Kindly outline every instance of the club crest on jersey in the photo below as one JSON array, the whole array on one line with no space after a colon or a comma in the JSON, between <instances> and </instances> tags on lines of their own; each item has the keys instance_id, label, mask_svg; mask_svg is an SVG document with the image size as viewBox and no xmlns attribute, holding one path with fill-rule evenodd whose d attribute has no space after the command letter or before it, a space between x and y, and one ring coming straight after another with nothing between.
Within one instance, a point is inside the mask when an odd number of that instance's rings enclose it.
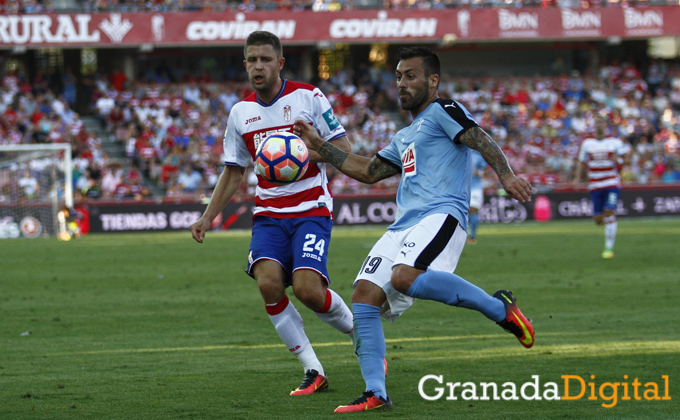
<instances>
[{"instance_id":1,"label":"club crest on jersey","mask_svg":"<svg viewBox=\"0 0 680 420\"><path fill-rule=\"evenodd\" d=\"M287 105L284 108L284 119L287 123L288 122L291 120L291 114L292 114L291 110L291 106Z\"/></svg>"},{"instance_id":2,"label":"club crest on jersey","mask_svg":"<svg viewBox=\"0 0 680 420\"><path fill-rule=\"evenodd\" d=\"M403 176L405 177L412 176L417 174L416 161L416 157L415 142L410 144L408 148L402 153L401 158L403 169Z\"/></svg>"}]
</instances>

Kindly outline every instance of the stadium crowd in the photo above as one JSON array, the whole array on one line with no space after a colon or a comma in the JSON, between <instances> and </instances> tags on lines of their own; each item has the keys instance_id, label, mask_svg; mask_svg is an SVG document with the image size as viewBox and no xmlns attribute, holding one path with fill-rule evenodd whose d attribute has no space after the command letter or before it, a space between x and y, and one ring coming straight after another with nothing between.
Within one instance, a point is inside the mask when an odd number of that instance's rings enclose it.
<instances>
[{"instance_id":1,"label":"stadium crowd","mask_svg":"<svg viewBox=\"0 0 680 420\"><path fill-rule=\"evenodd\" d=\"M680 147L677 134L680 127L680 67L677 62L657 60L644 69L644 74L629 62L613 62L601 66L597 74L582 75L577 72L556 77L476 78L442 77L440 95L458 100L468 108L482 127L490 133L503 149L514 171L526 177L540 190L552 189L557 184L573 183L576 159L581 141L593 135L594 117L599 114L607 115L611 127L609 135L620 137L631 147L628 158L621 162L621 176L624 183L680 182ZM370 156L388 143L397 127L378 110L385 109L385 100L381 106L365 107L362 102L364 89L355 88L353 99L357 98L346 113L346 104L334 100L336 89L331 85L327 92L339 115L349 119L350 137L356 150ZM334 191L347 192L377 188L394 189L393 184L370 187L359 185L344 176L333 177ZM389 74L379 73L373 80L389 80L385 85L368 83L368 91L379 85L389 105L396 108L394 84ZM496 189L496 180L488 169L484 187ZM355 123L351 118L361 118L362 112L367 115L364 122ZM401 112L405 122L408 114Z\"/></svg>"},{"instance_id":2,"label":"stadium crowd","mask_svg":"<svg viewBox=\"0 0 680 420\"><path fill-rule=\"evenodd\" d=\"M184 71L181 79L171 83L162 65L156 69L148 68L133 81L116 69L93 78L90 111L96 115L109 138L100 138L84 128L79 115L72 109L75 95L69 91L70 71L63 76L61 91L55 92L39 77L30 82L8 72L0 87L0 119L3 143L71 142L74 149L74 181L77 194L84 197L142 198L150 194L145 182L155 183L169 197L208 197L222 169L222 137L231 107L252 91L247 81L214 81L204 72ZM572 182L579 144L592 133L594 117L599 113L608 116L612 135L622 137L630 146L629 159L621 163L622 180L627 183L680 182L680 147L677 134L680 129L680 64L675 61L656 60L642 70L627 62L603 64L596 74L581 75L576 72L555 77L442 77L440 94L462 102L502 147L515 171L525 176L539 189ZM356 152L371 156L389 142L397 130L408 123L407 113L399 112L394 74L377 67L364 66L357 71L343 70L318 83L329 99ZM398 178L371 185L360 184L333 170L328 171L334 193L375 193L396 191ZM102 142L114 141L125 149L127 161L111 160L102 149ZM242 187L242 196L252 195L256 179L251 169ZM496 182L489 171L484 183L487 188L496 188Z\"/></svg>"},{"instance_id":3,"label":"stadium crowd","mask_svg":"<svg viewBox=\"0 0 680 420\"><path fill-rule=\"evenodd\" d=\"M0 84L0 145L56 143L71 143L73 152L73 175L75 192L78 197L98 198L103 197L135 198L140 199L149 195L148 188L143 185L140 172L134 167L112 159L103 150L102 139L86 129L83 121L75 110L75 79L68 67L59 79L47 77L38 72L32 82L17 76L11 71L7 72ZM2 197L10 201L26 199L47 199L51 191L40 186L51 181L48 169L55 163L44 159L19 163L14 174L3 176Z\"/></svg>"},{"instance_id":4,"label":"stadium crowd","mask_svg":"<svg viewBox=\"0 0 680 420\"><path fill-rule=\"evenodd\" d=\"M596 74L582 76L577 72L557 77L541 77L498 79L445 79L443 91L465 104L476 117L481 126L491 133L504 150L516 172L527 176L534 186L549 187L558 183L570 183L574 177L574 166L581 141L593 135L593 118L598 114L606 115L610 125L610 135L622 138L630 147L629 159L621 162L621 176L624 183L675 182L680 181L680 152L677 135L680 124L680 67L676 63L656 59L642 72L629 62L615 62L601 66Z\"/></svg>"},{"instance_id":5,"label":"stadium crowd","mask_svg":"<svg viewBox=\"0 0 680 420\"><path fill-rule=\"evenodd\" d=\"M75 0L71 2L55 2L51 0L2 0L0 4L0 14L38 14L58 12L180 12L184 11L195 12L251 12L257 10L284 10L299 11L303 10L324 11L333 11L365 9L423 10L466 7L471 8L500 7L512 8L529 7L561 7L565 8L616 7L664 5L678 5L676 0L630 0L626 1L614 0L411 0L374 0L368 1L346 0L244 0L240 1L220 0Z\"/></svg>"}]
</instances>

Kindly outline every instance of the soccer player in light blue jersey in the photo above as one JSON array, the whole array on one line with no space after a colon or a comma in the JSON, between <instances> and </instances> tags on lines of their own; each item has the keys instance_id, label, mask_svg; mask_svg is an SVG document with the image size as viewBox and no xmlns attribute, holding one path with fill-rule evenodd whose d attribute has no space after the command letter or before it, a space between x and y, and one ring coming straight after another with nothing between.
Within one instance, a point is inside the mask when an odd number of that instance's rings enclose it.
<instances>
[{"instance_id":1,"label":"soccer player in light blue jersey","mask_svg":"<svg viewBox=\"0 0 680 420\"><path fill-rule=\"evenodd\" d=\"M352 301L354 316L355 348L367 391L350 404L336 408L337 413L357 412L392 405L385 387L385 340L380 318L381 314L393 322L418 298L438 301L448 305L477 310L516 336L525 347L532 347L534 340L533 326L520 311L511 292L499 289L493 296L453 273L466 241L473 150L477 150L494 170L508 194L522 203L531 199L531 186L528 181L514 175L500 147L481 129L467 110L459 102L438 98L437 90L440 77L439 57L427 47L402 49L396 71L401 108L412 113L413 122L395 135L391 143L371 159L343 151L324 141L310 125L300 120L295 123L294 132L304 139L309 148L347 175L365 183L373 183L398 174L402 176L397 195L398 209L395 222L374 246L365 260L355 280Z\"/></svg>"},{"instance_id":2,"label":"soccer player in light blue jersey","mask_svg":"<svg viewBox=\"0 0 680 420\"><path fill-rule=\"evenodd\" d=\"M470 202L468 218L469 224L469 232L467 240L467 244L476 244L477 229L479 225L479 211L484 203L483 182L482 184L484 171L488 165L482 156L478 152L474 151L471 156L472 161L471 165L472 167Z\"/></svg>"}]
</instances>

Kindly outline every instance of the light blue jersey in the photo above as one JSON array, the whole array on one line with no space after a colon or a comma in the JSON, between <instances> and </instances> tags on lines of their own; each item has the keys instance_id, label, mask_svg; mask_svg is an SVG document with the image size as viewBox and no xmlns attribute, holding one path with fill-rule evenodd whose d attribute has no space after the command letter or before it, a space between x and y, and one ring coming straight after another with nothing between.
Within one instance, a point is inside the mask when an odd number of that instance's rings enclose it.
<instances>
[{"instance_id":1,"label":"light blue jersey","mask_svg":"<svg viewBox=\"0 0 680 420\"><path fill-rule=\"evenodd\" d=\"M471 185L471 189L483 189L483 182L482 184L483 177L477 174L482 174L488 165L484 159L479 152L473 151L471 156L472 158L472 170Z\"/></svg>"},{"instance_id":2,"label":"light blue jersey","mask_svg":"<svg viewBox=\"0 0 680 420\"><path fill-rule=\"evenodd\" d=\"M411 227L427 216L437 213L451 214L466 231L469 207L470 187L472 168L471 149L458 142L459 137L470 128L478 126L469 112L459 103L453 100L437 99L415 118L411 125L399 131L387 147L378 152L378 157L402 169L402 176L397 195L398 210L395 221L388 229L398 231Z\"/></svg>"}]
</instances>

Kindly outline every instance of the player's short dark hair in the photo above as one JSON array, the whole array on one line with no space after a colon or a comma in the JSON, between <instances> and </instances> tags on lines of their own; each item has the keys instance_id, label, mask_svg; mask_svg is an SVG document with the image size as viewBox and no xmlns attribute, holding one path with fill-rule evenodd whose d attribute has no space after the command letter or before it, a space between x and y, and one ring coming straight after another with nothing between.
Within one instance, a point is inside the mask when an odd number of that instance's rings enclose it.
<instances>
[{"instance_id":1,"label":"player's short dark hair","mask_svg":"<svg viewBox=\"0 0 680 420\"><path fill-rule=\"evenodd\" d=\"M406 47L400 50L397 56L399 61L413 58L422 57L423 65L427 77L434 74L441 76L441 67L439 58L437 54L429 48L420 46L415 47Z\"/></svg>"},{"instance_id":2,"label":"player's short dark hair","mask_svg":"<svg viewBox=\"0 0 680 420\"><path fill-rule=\"evenodd\" d=\"M281 42L279 38L274 34L270 32L266 31L253 31L248 37L245 44L244 49L244 56L248 55L247 54L247 48L250 46L254 46L271 45L279 57L283 57L283 51Z\"/></svg>"}]
</instances>

